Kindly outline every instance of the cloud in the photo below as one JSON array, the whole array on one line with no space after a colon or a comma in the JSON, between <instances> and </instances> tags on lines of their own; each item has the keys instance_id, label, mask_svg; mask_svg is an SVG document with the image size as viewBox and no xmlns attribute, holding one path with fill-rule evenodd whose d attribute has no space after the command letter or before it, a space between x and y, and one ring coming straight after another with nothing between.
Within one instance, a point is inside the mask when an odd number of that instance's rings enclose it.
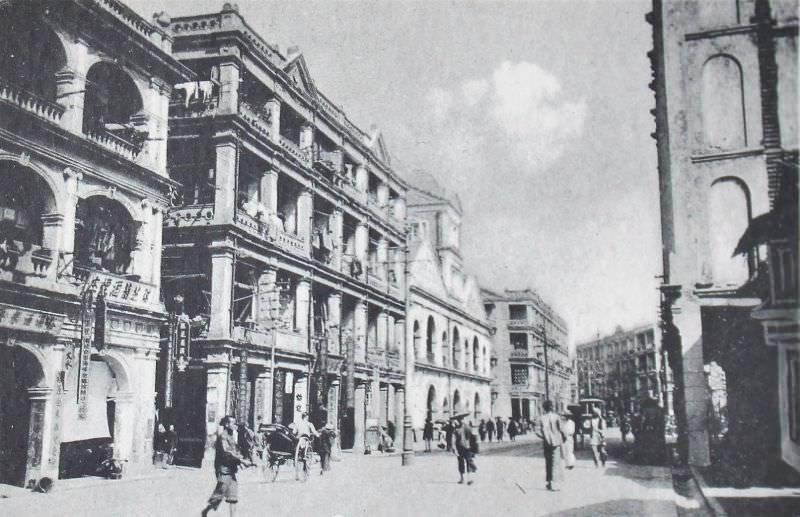
<instances>
[{"instance_id":1,"label":"cloud","mask_svg":"<svg viewBox=\"0 0 800 517\"><path fill-rule=\"evenodd\" d=\"M445 131L454 137L468 135L472 138L471 145L478 149L493 150L493 155L504 155L514 158L516 171L528 174L545 169L562 156L571 141L581 136L586 118L587 109L585 101L566 99L558 78L535 63L504 61L487 77L467 80L452 91L438 87L431 89L426 98L435 121ZM452 145L458 147L465 143L452 140Z\"/></svg>"}]
</instances>

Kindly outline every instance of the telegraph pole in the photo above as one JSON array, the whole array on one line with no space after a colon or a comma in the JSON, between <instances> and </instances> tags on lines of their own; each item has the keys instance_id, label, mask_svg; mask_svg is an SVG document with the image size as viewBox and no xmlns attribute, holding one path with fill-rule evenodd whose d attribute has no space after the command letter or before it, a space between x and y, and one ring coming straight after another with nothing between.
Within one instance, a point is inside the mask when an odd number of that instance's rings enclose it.
<instances>
[{"instance_id":1,"label":"telegraph pole","mask_svg":"<svg viewBox=\"0 0 800 517\"><path fill-rule=\"evenodd\" d=\"M546 328L544 324L541 327L543 337L544 345L544 354L545 376L545 400L549 400L549 373L548 350L548 344L547 339Z\"/></svg>"}]
</instances>

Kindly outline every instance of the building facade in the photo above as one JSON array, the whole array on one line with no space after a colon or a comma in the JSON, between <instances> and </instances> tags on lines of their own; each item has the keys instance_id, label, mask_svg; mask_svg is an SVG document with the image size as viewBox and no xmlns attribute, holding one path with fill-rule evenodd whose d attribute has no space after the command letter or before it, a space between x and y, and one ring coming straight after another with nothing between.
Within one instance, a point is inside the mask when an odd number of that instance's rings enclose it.
<instances>
[{"instance_id":1,"label":"building facade","mask_svg":"<svg viewBox=\"0 0 800 517\"><path fill-rule=\"evenodd\" d=\"M409 228L407 340L409 347L408 368L413 369L408 387L409 414L419 437L426 420L446 420L458 413L469 413L468 420L477 425L480 420L491 418L490 359L492 352L492 328L483 311L479 288L475 278L464 273L460 242L462 209L457 196L446 191L428 174L416 172L409 179L408 204L408 220Z\"/></svg>"},{"instance_id":2,"label":"building facade","mask_svg":"<svg viewBox=\"0 0 800 517\"><path fill-rule=\"evenodd\" d=\"M620 414L639 412L641 401L651 398L658 400L660 406L671 412L672 405L671 391L672 381L670 372L663 359L660 347L660 334L654 325L647 325L627 330L617 327L614 334L576 345L578 389L581 397L600 398L606 401L606 407Z\"/></svg>"},{"instance_id":3,"label":"building facade","mask_svg":"<svg viewBox=\"0 0 800 517\"><path fill-rule=\"evenodd\" d=\"M197 81L177 85L170 106L169 169L171 178L181 184L165 220L163 269L167 302L180 295L187 318L208 323L194 330L185 368L166 365L165 377L174 376L174 393L160 401L167 419L176 422L182 440L179 455L198 460L223 414L256 427L260 421L290 424L308 410L313 416L319 404L326 407L328 420L340 428L342 448L361 448L377 439L377 426L402 415L404 378L402 353L405 324L404 248L405 184L394 174L384 141L376 129L365 133L315 87L302 54L294 47L284 54L253 31L232 5L226 3L221 12L163 20L174 38L174 55L197 75Z\"/></svg>"},{"instance_id":4,"label":"building facade","mask_svg":"<svg viewBox=\"0 0 800 517\"><path fill-rule=\"evenodd\" d=\"M652 67L660 190L664 276L661 309L663 343L675 376L679 448L683 459L694 465L708 465L711 461L739 465L735 470L750 480L764 479L789 464L798 467L798 436L789 429L797 429L797 391L790 393L792 357L796 358L797 337L772 341L752 312L777 301L770 293L770 277L781 276L780 311L763 314L769 336L772 316L782 321L780 335L797 328L790 315L797 287L797 253L778 255L761 240L745 238L750 233L775 233L754 225L784 192L786 170L797 170L797 2L774 0L742 0L719 2L655 0L647 18L653 27ZM724 370L727 388L727 437L739 451L735 458L726 456L726 447L712 448L708 429L712 426L711 393L706 377L713 362Z\"/></svg>"},{"instance_id":5,"label":"building facade","mask_svg":"<svg viewBox=\"0 0 800 517\"><path fill-rule=\"evenodd\" d=\"M492 387L493 415L534 420L542 413L542 403L549 397L557 411L565 410L572 399L572 390L574 374L568 347L568 330L565 322L534 290L505 290L501 294L483 288L482 294L485 312L497 329L494 341L495 352L492 358Z\"/></svg>"},{"instance_id":6,"label":"building facade","mask_svg":"<svg viewBox=\"0 0 800 517\"><path fill-rule=\"evenodd\" d=\"M160 328L166 316L160 293L161 229L172 183L166 173L167 108L172 84L188 81L193 74L171 57L171 36L114 0L92 1L77 0L58 2L2 2L0 11L0 218L0 483L24 485L41 478L84 476L81 464L106 447L133 472L151 463L156 371Z\"/></svg>"}]
</instances>

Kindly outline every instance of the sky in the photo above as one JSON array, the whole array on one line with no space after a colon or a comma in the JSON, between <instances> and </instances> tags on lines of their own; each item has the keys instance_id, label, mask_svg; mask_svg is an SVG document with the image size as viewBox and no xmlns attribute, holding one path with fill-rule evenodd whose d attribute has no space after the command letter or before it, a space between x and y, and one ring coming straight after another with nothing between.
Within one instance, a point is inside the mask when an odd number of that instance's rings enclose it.
<instances>
[{"instance_id":1,"label":"sky","mask_svg":"<svg viewBox=\"0 0 800 517\"><path fill-rule=\"evenodd\" d=\"M477 276L481 285L494 290L534 288L567 322L573 344L629 326L656 322L657 276L661 274L657 176L653 118L648 111L654 106L647 52L652 46L651 29L643 17L650 8L649 0L442 1L291 1L239 0L239 12L263 38L283 49L298 44L317 88L346 111L353 122L366 129L376 123L381 130L398 171L424 168L461 197L463 208L462 248L467 272ZM222 0L126 0L129 5L147 18L161 9L174 16L220 11Z\"/></svg>"}]
</instances>

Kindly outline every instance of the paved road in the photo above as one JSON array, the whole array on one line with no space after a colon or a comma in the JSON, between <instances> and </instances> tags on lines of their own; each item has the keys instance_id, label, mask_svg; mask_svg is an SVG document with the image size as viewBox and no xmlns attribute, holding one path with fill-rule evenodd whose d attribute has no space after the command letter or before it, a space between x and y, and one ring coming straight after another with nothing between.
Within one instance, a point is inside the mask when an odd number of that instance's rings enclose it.
<instances>
[{"instance_id":1,"label":"paved road","mask_svg":"<svg viewBox=\"0 0 800 517\"><path fill-rule=\"evenodd\" d=\"M479 471L474 486L457 485L456 458L440 451L429 454L418 453L411 467L400 467L400 457L342 455L342 460L333 464L333 471L323 476L315 475L306 483L295 483L290 469L283 470L275 483L263 483L258 472L251 469L241 474L239 516L288 515L298 517L415 516L457 517L503 515L597 516L601 515L676 516L676 503L686 505L687 501L673 492L669 471L665 468L634 466L610 461L605 470L594 468L587 451L579 451L577 468L567 473L562 491L555 493L545 491L543 462L540 444L528 440L484 450L478 458ZM159 473L161 477L135 481L101 481L91 486L69 488L63 482L51 494L22 494L0 500L0 515L17 516L169 516L198 515L214 483L210 471L179 468ZM213 515L228 515L221 511Z\"/></svg>"}]
</instances>

